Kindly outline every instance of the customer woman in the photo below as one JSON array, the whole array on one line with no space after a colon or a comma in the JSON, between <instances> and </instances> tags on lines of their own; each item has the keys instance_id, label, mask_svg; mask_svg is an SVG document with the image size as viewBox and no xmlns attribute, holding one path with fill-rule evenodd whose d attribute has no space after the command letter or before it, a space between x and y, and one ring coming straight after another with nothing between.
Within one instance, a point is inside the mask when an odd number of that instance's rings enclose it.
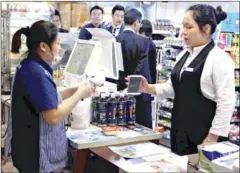
<instances>
[{"instance_id":1,"label":"customer woman","mask_svg":"<svg viewBox=\"0 0 240 173\"><path fill-rule=\"evenodd\" d=\"M174 106L172 111L171 130L171 147L172 151L180 155L185 155L195 153L197 152L197 145L207 142L213 142L218 141L218 137L227 137L230 129L230 121L234 107L235 90L234 79L234 67L232 59L224 51L217 47L211 37L215 31L218 24L228 16L222 10L220 6L215 9L209 5L200 4L189 7L184 16L182 24L183 24L182 36L188 48L182 51L177 58L177 61L171 73L171 77L167 83L152 85L148 84L146 79L142 78L142 92L157 95L161 99L169 97L174 97Z\"/></svg>"},{"instance_id":2,"label":"customer woman","mask_svg":"<svg viewBox=\"0 0 240 173\"><path fill-rule=\"evenodd\" d=\"M27 38L26 44L28 49L27 56L20 64L17 68L12 90L12 138L11 143L13 164L20 172L27 173L33 173L42 172L46 173L55 171L63 168L67 166L68 157L67 156L68 142L64 128L64 120L66 116L70 114L72 110L79 101L80 100L89 97L94 93L95 89L89 85L81 84L77 87L69 88L58 94L52 75L53 72L49 64L51 63L61 48L58 36L58 28L52 23L45 21L38 21L31 26L31 28L23 28L19 30L14 34L12 42L12 53L19 53L19 49L21 45L21 35L24 34Z\"/></svg>"}]
</instances>

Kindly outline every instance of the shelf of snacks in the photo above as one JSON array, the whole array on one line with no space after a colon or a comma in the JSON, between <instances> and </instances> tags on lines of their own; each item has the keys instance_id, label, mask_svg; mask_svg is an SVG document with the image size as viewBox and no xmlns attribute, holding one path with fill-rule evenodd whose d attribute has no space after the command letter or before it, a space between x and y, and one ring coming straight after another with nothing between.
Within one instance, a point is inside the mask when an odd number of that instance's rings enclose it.
<instances>
[{"instance_id":1,"label":"shelf of snacks","mask_svg":"<svg viewBox=\"0 0 240 173\"><path fill-rule=\"evenodd\" d=\"M239 145L240 145L240 130L239 125L232 124L231 127L229 135L229 140L233 143Z\"/></svg>"},{"instance_id":2,"label":"shelf of snacks","mask_svg":"<svg viewBox=\"0 0 240 173\"><path fill-rule=\"evenodd\" d=\"M236 33L232 33L228 32L229 33L223 32L221 32L218 41L218 46L224 50L228 53L229 53L233 60L235 65L235 69L239 69L240 68L239 61L239 51L240 39L240 35Z\"/></svg>"}]
</instances>

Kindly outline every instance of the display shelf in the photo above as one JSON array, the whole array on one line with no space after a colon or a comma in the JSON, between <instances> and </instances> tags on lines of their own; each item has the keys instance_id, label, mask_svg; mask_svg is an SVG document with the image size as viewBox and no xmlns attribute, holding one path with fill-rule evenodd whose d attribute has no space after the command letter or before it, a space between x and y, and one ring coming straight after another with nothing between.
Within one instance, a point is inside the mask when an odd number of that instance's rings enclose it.
<instances>
[{"instance_id":1,"label":"display shelf","mask_svg":"<svg viewBox=\"0 0 240 173\"><path fill-rule=\"evenodd\" d=\"M153 30L152 34L157 34L166 35L170 35L173 34L169 31L165 30Z\"/></svg>"},{"instance_id":2,"label":"display shelf","mask_svg":"<svg viewBox=\"0 0 240 173\"><path fill-rule=\"evenodd\" d=\"M161 109L164 111L171 113L172 112L172 108L167 107L165 106L161 106Z\"/></svg>"},{"instance_id":3,"label":"display shelf","mask_svg":"<svg viewBox=\"0 0 240 173\"><path fill-rule=\"evenodd\" d=\"M172 48L176 49L183 50L183 46L170 45Z\"/></svg>"},{"instance_id":4,"label":"display shelf","mask_svg":"<svg viewBox=\"0 0 240 173\"><path fill-rule=\"evenodd\" d=\"M162 124L163 123L158 123L159 127L160 126L166 127L165 128L170 130L172 128L170 126Z\"/></svg>"},{"instance_id":5,"label":"display shelf","mask_svg":"<svg viewBox=\"0 0 240 173\"><path fill-rule=\"evenodd\" d=\"M158 115L159 117L159 119L164 119L171 120L171 117L167 117L160 114Z\"/></svg>"}]
</instances>

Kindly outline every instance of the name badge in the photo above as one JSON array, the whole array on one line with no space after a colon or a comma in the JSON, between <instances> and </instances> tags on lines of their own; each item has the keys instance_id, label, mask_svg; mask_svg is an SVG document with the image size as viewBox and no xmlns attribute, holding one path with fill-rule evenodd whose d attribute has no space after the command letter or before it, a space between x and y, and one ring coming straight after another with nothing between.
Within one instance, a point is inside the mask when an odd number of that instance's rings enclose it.
<instances>
[{"instance_id":1,"label":"name badge","mask_svg":"<svg viewBox=\"0 0 240 173\"><path fill-rule=\"evenodd\" d=\"M184 71L193 72L194 70L194 68L186 67Z\"/></svg>"}]
</instances>

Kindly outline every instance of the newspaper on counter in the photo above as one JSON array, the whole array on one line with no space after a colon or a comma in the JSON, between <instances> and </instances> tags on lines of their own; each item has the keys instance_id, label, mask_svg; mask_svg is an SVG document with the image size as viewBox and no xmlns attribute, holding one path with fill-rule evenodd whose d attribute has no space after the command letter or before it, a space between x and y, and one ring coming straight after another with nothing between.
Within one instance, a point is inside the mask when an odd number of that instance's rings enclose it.
<instances>
[{"instance_id":1,"label":"newspaper on counter","mask_svg":"<svg viewBox=\"0 0 240 173\"><path fill-rule=\"evenodd\" d=\"M133 164L136 169L135 172L183 172L187 172L188 157L186 156L178 156L170 152L167 152L169 153L155 155L144 157L133 159L127 160L132 164Z\"/></svg>"},{"instance_id":2,"label":"newspaper on counter","mask_svg":"<svg viewBox=\"0 0 240 173\"><path fill-rule=\"evenodd\" d=\"M109 147L112 151L116 153L122 157L127 158L138 158L140 157L153 155L157 154L161 154L168 153L169 151L169 150L159 146L155 144L150 142L146 142L146 143L135 144L133 145L117 146Z\"/></svg>"}]
</instances>

